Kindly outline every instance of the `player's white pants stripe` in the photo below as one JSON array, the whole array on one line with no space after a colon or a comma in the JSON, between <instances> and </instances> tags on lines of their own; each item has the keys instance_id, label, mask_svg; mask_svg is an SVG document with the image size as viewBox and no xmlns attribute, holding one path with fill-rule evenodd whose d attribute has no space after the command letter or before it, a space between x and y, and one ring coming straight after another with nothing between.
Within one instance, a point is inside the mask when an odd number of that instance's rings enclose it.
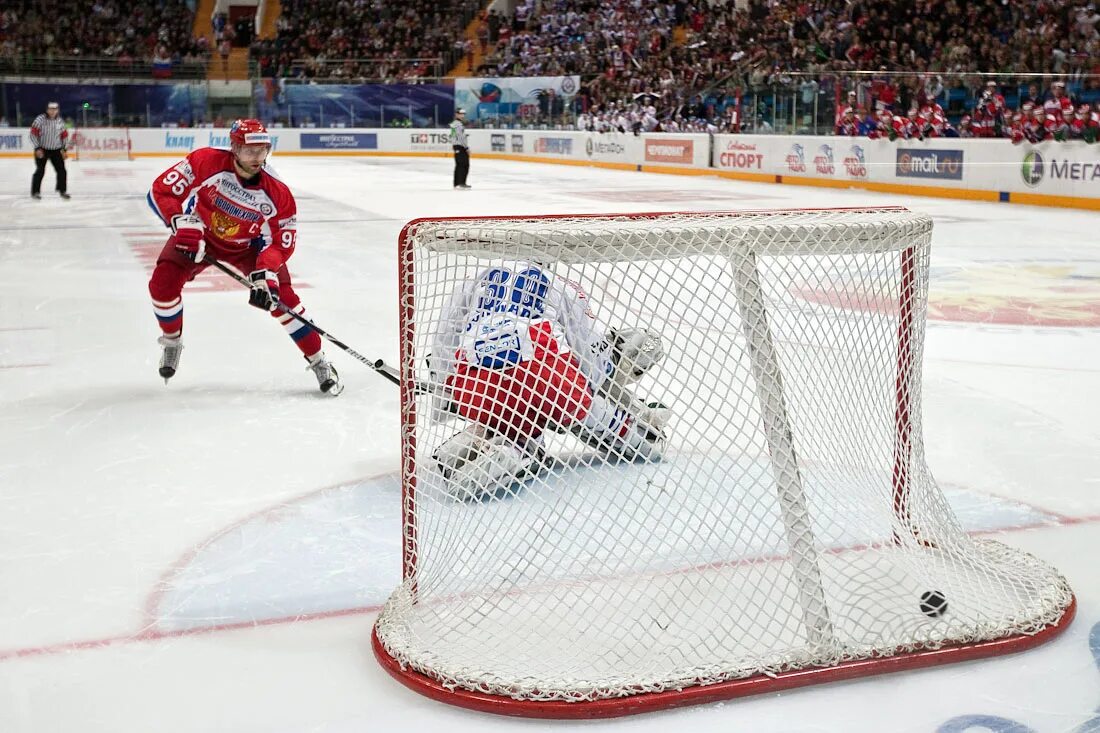
<instances>
[{"instance_id":1,"label":"player's white pants stripe","mask_svg":"<svg viewBox=\"0 0 1100 733\"><path fill-rule=\"evenodd\" d=\"M300 340L310 333L311 329L288 313L285 313L277 319L295 342ZM301 317L305 317L305 310L304 305L300 304L291 311Z\"/></svg>"},{"instance_id":2,"label":"player's white pants stripe","mask_svg":"<svg viewBox=\"0 0 1100 733\"><path fill-rule=\"evenodd\" d=\"M163 302L153 300L154 311L157 318L162 321L168 321L177 317L183 311L182 297L177 297L171 301Z\"/></svg>"},{"instance_id":3,"label":"player's white pants stripe","mask_svg":"<svg viewBox=\"0 0 1100 733\"><path fill-rule=\"evenodd\" d=\"M155 316L165 336L172 338L178 338L182 331L183 305L181 297L177 297L170 301L164 302L152 300Z\"/></svg>"}]
</instances>

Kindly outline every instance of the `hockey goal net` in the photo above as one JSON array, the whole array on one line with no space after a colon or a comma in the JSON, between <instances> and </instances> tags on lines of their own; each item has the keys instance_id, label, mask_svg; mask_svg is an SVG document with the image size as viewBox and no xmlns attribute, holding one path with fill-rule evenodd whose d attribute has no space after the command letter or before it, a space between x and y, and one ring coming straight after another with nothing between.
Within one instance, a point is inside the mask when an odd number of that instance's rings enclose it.
<instances>
[{"instance_id":1,"label":"hockey goal net","mask_svg":"<svg viewBox=\"0 0 1100 733\"><path fill-rule=\"evenodd\" d=\"M129 128L73 128L68 149L70 159L82 161L99 160L133 160L131 140Z\"/></svg>"},{"instance_id":2,"label":"hockey goal net","mask_svg":"<svg viewBox=\"0 0 1100 733\"><path fill-rule=\"evenodd\" d=\"M1063 576L1043 561L998 542L966 534L925 465L921 428L921 368L932 221L902 208L419 220L405 226L400 244L404 579L383 608L374 629L375 656L401 682L436 699L490 712L549 717L617 715L1015 651L1038 644L1066 627L1074 614L1075 599ZM453 291L486 267L531 261L586 290L595 316L608 326L653 328L662 335L667 356L632 387L639 397L668 405L667 450L658 461L610 461L566 432L547 434L548 467L481 501L456 501L430 456L464 424L416 390L441 312Z\"/></svg>"}]
</instances>

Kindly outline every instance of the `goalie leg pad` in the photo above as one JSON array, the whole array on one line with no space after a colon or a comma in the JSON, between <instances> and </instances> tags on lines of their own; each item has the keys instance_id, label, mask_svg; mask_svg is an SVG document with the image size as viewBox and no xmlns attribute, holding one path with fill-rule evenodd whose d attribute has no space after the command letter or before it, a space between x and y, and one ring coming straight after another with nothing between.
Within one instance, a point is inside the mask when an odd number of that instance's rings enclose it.
<instances>
[{"instance_id":1,"label":"goalie leg pad","mask_svg":"<svg viewBox=\"0 0 1100 733\"><path fill-rule=\"evenodd\" d=\"M646 406L638 411L638 418L639 422L643 423L659 431L667 425L672 416L672 412L670 408L662 403L657 401L650 401L644 404Z\"/></svg>"},{"instance_id":2,"label":"goalie leg pad","mask_svg":"<svg viewBox=\"0 0 1100 733\"><path fill-rule=\"evenodd\" d=\"M487 428L478 424L471 424L454 434L438 447L432 456L440 473L446 478L465 464L473 460L488 447L491 433Z\"/></svg>"},{"instance_id":3,"label":"goalie leg pad","mask_svg":"<svg viewBox=\"0 0 1100 733\"><path fill-rule=\"evenodd\" d=\"M446 492L455 499L462 501L477 501L493 495L500 490L508 488L512 483L538 471L543 459L541 441L529 440L522 446L478 424L472 424L455 434L441 445L432 456L443 478Z\"/></svg>"},{"instance_id":4,"label":"goalie leg pad","mask_svg":"<svg viewBox=\"0 0 1100 733\"><path fill-rule=\"evenodd\" d=\"M663 456L667 438L661 428L668 418L668 410L663 405L647 409L651 413L644 415L635 415L621 407L617 407L602 395L595 395L592 401L592 407L583 421L575 427L574 431L582 440L606 452L612 457L629 461L640 459L657 461ZM655 421L650 423L647 418Z\"/></svg>"}]
</instances>

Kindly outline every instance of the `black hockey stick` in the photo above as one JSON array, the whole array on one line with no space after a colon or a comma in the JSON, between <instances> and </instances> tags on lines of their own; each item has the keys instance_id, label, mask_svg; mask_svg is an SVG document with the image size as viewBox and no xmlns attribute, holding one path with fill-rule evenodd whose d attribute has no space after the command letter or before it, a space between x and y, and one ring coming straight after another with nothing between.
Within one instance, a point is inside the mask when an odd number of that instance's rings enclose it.
<instances>
[{"instance_id":1,"label":"black hockey stick","mask_svg":"<svg viewBox=\"0 0 1100 733\"><path fill-rule=\"evenodd\" d=\"M296 313L281 302L276 302L276 308L317 332L321 336L356 359L365 364L384 378L396 385L400 386L400 376L396 369L386 364L383 359L371 360L356 351L340 340L318 326L310 320ZM251 290L251 282L239 273L213 257L205 256L203 261L214 266L230 277ZM429 386L418 381L414 384L415 394L426 394L432 391Z\"/></svg>"}]
</instances>

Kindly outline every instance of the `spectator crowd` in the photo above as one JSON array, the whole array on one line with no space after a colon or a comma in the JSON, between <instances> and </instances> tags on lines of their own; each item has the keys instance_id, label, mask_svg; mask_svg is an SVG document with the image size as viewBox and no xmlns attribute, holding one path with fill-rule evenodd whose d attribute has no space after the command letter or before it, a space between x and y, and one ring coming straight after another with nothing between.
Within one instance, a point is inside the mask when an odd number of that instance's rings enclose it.
<instances>
[{"instance_id":1,"label":"spectator crowd","mask_svg":"<svg viewBox=\"0 0 1100 733\"><path fill-rule=\"evenodd\" d=\"M376 0L283 0L274 38L251 40L251 56L262 78L349 81L412 81L448 75L461 59L480 77L577 75L582 82L577 96L540 105L535 121L573 125L590 130L659 131L769 131L775 126L799 128L796 111L813 109L814 121L841 134L921 137L943 135L1027 139L1095 138L1094 103L1100 96L1100 12L1087 0L721 0L519 0L507 16L477 0L411 0L405 4ZM16 0L0 10L0 56L113 56L121 65L140 59L162 69L178 61L208 59L210 41L192 36L194 0L123 3L118 0ZM232 28L221 15L214 18L217 51L226 57L230 43L248 44L250 28ZM1064 80L1044 90L1029 84L1034 73Z\"/></svg>"},{"instance_id":2,"label":"spectator crowd","mask_svg":"<svg viewBox=\"0 0 1100 733\"><path fill-rule=\"evenodd\" d=\"M1023 86L1034 73L1061 75L1091 99L1100 93L1100 12L1083 0L750 0L746 3L675 0L520 0L508 17L494 9L479 12L473 41L465 36L466 20L478 11L478 4L451 0L436 5L417 0L405 7L345 0L287 0L276 39L252 46L263 76L348 79L403 80L436 74L463 58L480 60L473 74L489 77L578 75L582 89L565 115L540 114L542 123L564 119L586 130L769 131L781 113L765 101L746 110L746 98L763 89L802 99L804 109L823 98L830 116L849 105L858 122L842 128L885 134L1032 137L1037 104L1055 119L1041 122L1052 137L1073 137L1078 109L1064 115L1042 106L1053 93L1032 92L1031 107L1016 90L995 110L983 96L986 74ZM431 69L417 59L442 58L440 67ZM855 91L858 104L846 104L847 91ZM945 114L939 101L958 100ZM939 106L942 123L928 101Z\"/></svg>"},{"instance_id":3,"label":"spectator crowd","mask_svg":"<svg viewBox=\"0 0 1100 733\"><path fill-rule=\"evenodd\" d=\"M943 137L982 138L1006 138L1017 144L1027 141L1034 143L1051 140L1083 140L1093 144L1100 136L1100 101L1095 109L1088 103L1076 103L1066 91L1066 84L1062 81L1052 82L1048 95L1040 96L1037 83L1028 85L1027 92L1020 95L1020 106L1014 109L999 90L997 82L990 79L973 109L962 114L956 126L952 125L933 94L920 93L915 104L903 114L879 95L872 95L870 108L861 107L856 91L849 92L846 106L841 110L835 131L836 135L897 139L919 139Z\"/></svg>"},{"instance_id":4,"label":"spectator crowd","mask_svg":"<svg viewBox=\"0 0 1100 733\"><path fill-rule=\"evenodd\" d=\"M1100 74L1100 12L1082 0L975 0L966 4L955 0L750 0L744 8L733 2L628 2L606 3L593 0L542 0L524 0L511 20L509 33L501 33L480 71L486 75L582 75L581 125L587 129L698 130L771 129L766 119L744 116L743 100L757 90L768 89L800 97L807 107L818 93L828 99L830 109L843 109L845 92L851 90L878 119L884 110L900 117L913 108L917 119L926 99L946 99L957 88L961 107L970 102L968 123L959 122L959 135L1034 136L1025 119L1017 125L1016 114L1027 115L1055 91L1040 98L1036 89L1026 113L1017 93L1009 96L1018 106L1001 105L994 113L983 96L986 72L1024 85L1034 73L1059 74L1090 96L1100 95L1096 74ZM1058 112L1053 122L1042 121L1054 136L1072 136L1074 127ZM930 125L913 122L921 135Z\"/></svg>"},{"instance_id":5,"label":"spectator crowd","mask_svg":"<svg viewBox=\"0 0 1100 733\"><path fill-rule=\"evenodd\" d=\"M428 76L440 77L446 74L464 51L460 43L464 36L466 24L481 8L480 0L412 0L404 3L358 0L283 0L275 39L258 40L252 44L251 55L262 77L345 80L406 81Z\"/></svg>"},{"instance_id":6,"label":"spectator crowd","mask_svg":"<svg viewBox=\"0 0 1100 733\"><path fill-rule=\"evenodd\" d=\"M118 0L24 0L3 3L0 10L0 59L11 62L29 59L102 58L114 60L118 70L123 71L140 64L203 64L210 55L207 38L193 36L194 10L186 0L159 0L155 2L123 2Z\"/></svg>"}]
</instances>

